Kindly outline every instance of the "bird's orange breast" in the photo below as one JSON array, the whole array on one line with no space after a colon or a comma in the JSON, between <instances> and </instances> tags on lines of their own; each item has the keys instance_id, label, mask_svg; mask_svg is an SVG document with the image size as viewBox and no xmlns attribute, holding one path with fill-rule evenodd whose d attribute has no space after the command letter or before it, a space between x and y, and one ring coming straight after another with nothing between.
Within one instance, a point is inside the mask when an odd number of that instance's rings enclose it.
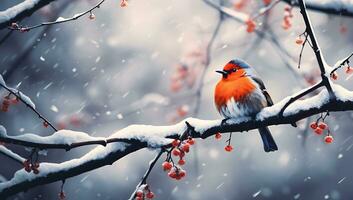
<instances>
[{"instance_id":1,"label":"bird's orange breast","mask_svg":"<svg viewBox=\"0 0 353 200\"><path fill-rule=\"evenodd\" d=\"M215 91L215 103L217 107L218 110L220 110L222 106L226 105L228 101L233 97L235 101L240 103L245 100L245 99L256 87L248 77L243 77L238 79L230 81L223 80L220 80L216 86Z\"/></svg>"}]
</instances>

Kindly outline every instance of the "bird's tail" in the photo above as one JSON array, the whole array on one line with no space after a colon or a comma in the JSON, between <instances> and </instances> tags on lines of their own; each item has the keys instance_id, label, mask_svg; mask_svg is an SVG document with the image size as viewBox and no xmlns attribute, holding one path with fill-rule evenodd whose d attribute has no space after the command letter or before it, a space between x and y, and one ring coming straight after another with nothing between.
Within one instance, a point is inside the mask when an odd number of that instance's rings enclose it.
<instances>
[{"instance_id":1,"label":"bird's tail","mask_svg":"<svg viewBox=\"0 0 353 200\"><path fill-rule=\"evenodd\" d=\"M269 152L278 150L278 148L274 140L268 127L263 127L258 129L262 139L265 152Z\"/></svg>"}]
</instances>

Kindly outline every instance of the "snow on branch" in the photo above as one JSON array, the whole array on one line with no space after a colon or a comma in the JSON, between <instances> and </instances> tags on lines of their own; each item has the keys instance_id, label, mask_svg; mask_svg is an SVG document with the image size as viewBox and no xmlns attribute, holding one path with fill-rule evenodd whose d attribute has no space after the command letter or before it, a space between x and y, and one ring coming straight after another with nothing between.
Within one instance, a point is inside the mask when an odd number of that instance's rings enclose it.
<instances>
[{"instance_id":1,"label":"snow on branch","mask_svg":"<svg viewBox=\"0 0 353 200\"><path fill-rule=\"evenodd\" d=\"M56 1L54 0L25 0L25 1L5 10L0 12L0 29L6 28L7 27L13 22L15 22L20 20L31 15L31 14L35 12L39 9L50 3Z\"/></svg>"},{"instance_id":2,"label":"snow on branch","mask_svg":"<svg viewBox=\"0 0 353 200\"><path fill-rule=\"evenodd\" d=\"M353 17L353 1L351 0L307 0L306 3L308 9L326 13L329 14L333 14L343 16ZM297 0L282 0L282 1L295 6L299 6L299 4Z\"/></svg>"},{"instance_id":3,"label":"snow on branch","mask_svg":"<svg viewBox=\"0 0 353 200\"><path fill-rule=\"evenodd\" d=\"M273 106L265 108L256 116L256 119L247 118L231 119L222 125L222 120L202 120L194 118L188 118L174 125L168 126L134 125L129 126L113 134L104 140L114 140L118 141L105 146L99 146L89 152L80 158L71 160L61 163L41 163L39 174L29 173L22 169L16 172L13 178L6 182L0 184L0 198L4 198L39 185L55 182L87 172L113 163L123 157L133 152L146 147L153 149L163 148L169 145L173 139L180 138L186 131L192 138L206 138L217 133L236 132L241 132L259 128L265 126L284 124L289 124L313 115L324 112L344 111L353 110L353 93L338 85L332 85L336 98L332 100L327 90L323 90L315 96L304 100L298 100L294 102L287 108L281 117L279 113L290 97L288 97ZM43 142L42 138L38 136L31 140L38 143ZM58 141L50 138L50 142L57 142L61 144L65 139ZM60 135L63 137L70 137L66 135ZM56 134L61 134L56 132L52 137ZM76 135L73 131L71 134ZM124 138L124 142L120 141Z\"/></svg>"}]
</instances>

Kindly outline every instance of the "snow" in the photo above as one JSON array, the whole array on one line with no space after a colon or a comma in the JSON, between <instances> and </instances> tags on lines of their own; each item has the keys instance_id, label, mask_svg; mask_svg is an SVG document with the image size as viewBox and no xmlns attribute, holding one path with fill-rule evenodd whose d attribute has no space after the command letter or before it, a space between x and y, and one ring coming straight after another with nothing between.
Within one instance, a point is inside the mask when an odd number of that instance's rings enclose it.
<instances>
[{"instance_id":1,"label":"snow","mask_svg":"<svg viewBox=\"0 0 353 200\"><path fill-rule=\"evenodd\" d=\"M65 18L60 16L60 17L57 18L55 22L62 22L68 20Z\"/></svg>"},{"instance_id":2,"label":"snow","mask_svg":"<svg viewBox=\"0 0 353 200\"><path fill-rule=\"evenodd\" d=\"M39 169L39 174L29 173L22 169L17 171L12 179L6 182L0 183L0 193L4 189L22 182L26 181L30 181L41 177L45 177L49 174L63 172L82 165L90 161L95 160L103 160L112 153L116 152L120 152L124 151L128 144L120 143L113 143L115 144L110 144L106 147L99 146L94 149L78 159L73 159L59 164L55 163L41 163Z\"/></svg>"},{"instance_id":3,"label":"snow","mask_svg":"<svg viewBox=\"0 0 353 200\"><path fill-rule=\"evenodd\" d=\"M18 14L23 12L32 8L42 0L27 0L12 7L0 12L0 23L4 23L8 21L11 21L11 19L15 18Z\"/></svg>"},{"instance_id":4,"label":"snow","mask_svg":"<svg viewBox=\"0 0 353 200\"><path fill-rule=\"evenodd\" d=\"M332 9L338 11L342 10L346 10L348 12L353 13L353 0L307 0L306 3L307 7L314 7L326 9Z\"/></svg>"},{"instance_id":5,"label":"snow","mask_svg":"<svg viewBox=\"0 0 353 200\"><path fill-rule=\"evenodd\" d=\"M4 85L5 87L6 85L6 84L1 74L0 75L0 84Z\"/></svg>"},{"instance_id":6,"label":"snow","mask_svg":"<svg viewBox=\"0 0 353 200\"><path fill-rule=\"evenodd\" d=\"M0 152L3 154L7 155L7 156L12 158L20 162L24 162L25 160L24 158L13 152L4 146L0 145Z\"/></svg>"},{"instance_id":7,"label":"snow","mask_svg":"<svg viewBox=\"0 0 353 200\"><path fill-rule=\"evenodd\" d=\"M0 125L0 137L6 137L7 136L7 132L4 126Z\"/></svg>"},{"instance_id":8,"label":"snow","mask_svg":"<svg viewBox=\"0 0 353 200\"><path fill-rule=\"evenodd\" d=\"M17 136L6 136L9 138L25 141L36 143L51 144L62 144L69 145L73 143L88 141L105 140L105 138L101 137L93 137L87 134L88 133L74 131L70 130L60 130L49 136L40 136L33 134L29 133Z\"/></svg>"},{"instance_id":9,"label":"snow","mask_svg":"<svg viewBox=\"0 0 353 200\"><path fill-rule=\"evenodd\" d=\"M35 105L30 98L21 92L19 92L19 95L23 101L24 101L33 108L35 109Z\"/></svg>"}]
</instances>

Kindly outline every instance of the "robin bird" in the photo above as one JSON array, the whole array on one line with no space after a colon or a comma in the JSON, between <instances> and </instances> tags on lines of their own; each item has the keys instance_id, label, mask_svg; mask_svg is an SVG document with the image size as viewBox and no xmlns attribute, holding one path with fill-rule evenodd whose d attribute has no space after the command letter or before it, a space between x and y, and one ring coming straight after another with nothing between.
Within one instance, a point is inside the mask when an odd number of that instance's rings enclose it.
<instances>
[{"instance_id":1,"label":"robin bird","mask_svg":"<svg viewBox=\"0 0 353 200\"><path fill-rule=\"evenodd\" d=\"M265 107L273 105L273 101L268 93L262 80L256 76L256 73L249 64L239 59L234 59L227 63L224 67L222 71L215 71L222 74L222 78L216 86L214 100L219 113L226 119L242 117L253 117ZM262 127L258 129L262 139L265 152L269 152L279 150L274 140L268 127Z\"/></svg>"}]
</instances>

